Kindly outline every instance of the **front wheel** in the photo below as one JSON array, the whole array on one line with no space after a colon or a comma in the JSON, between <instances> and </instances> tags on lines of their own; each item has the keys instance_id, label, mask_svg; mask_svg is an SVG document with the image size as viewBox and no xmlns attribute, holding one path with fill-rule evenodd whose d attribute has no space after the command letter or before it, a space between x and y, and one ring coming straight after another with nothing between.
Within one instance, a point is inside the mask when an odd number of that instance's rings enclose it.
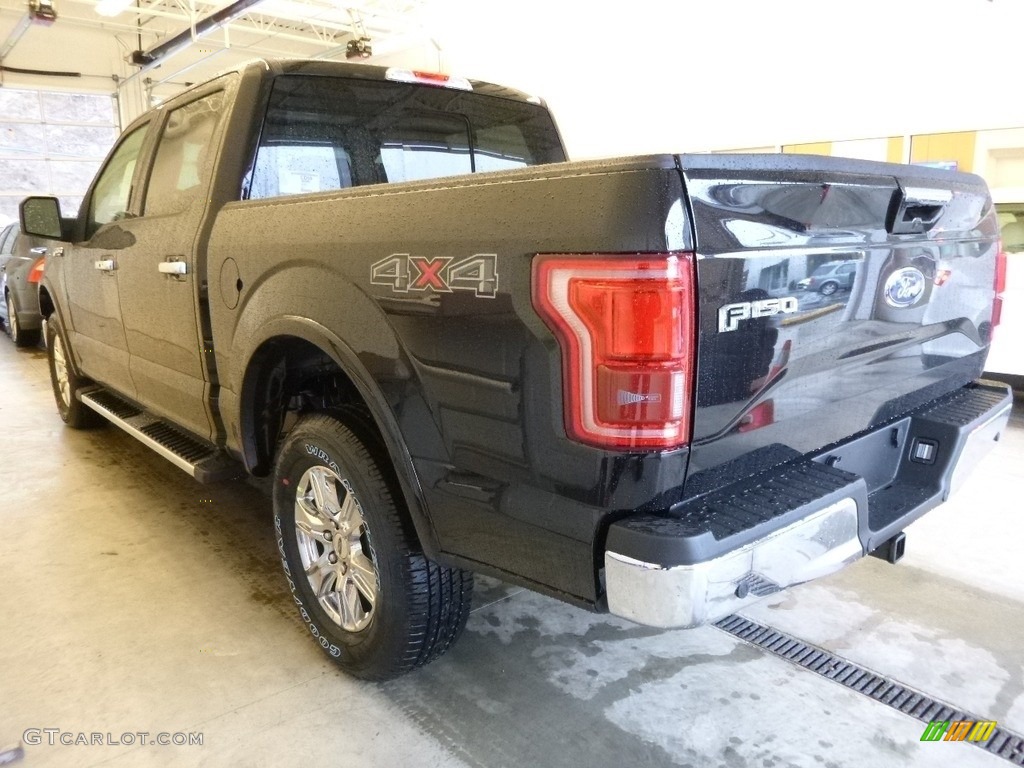
<instances>
[{"instance_id":1,"label":"front wheel","mask_svg":"<svg viewBox=\"0 0 1024 768\"><path fill-rule=\"evenodd\" d=\"M820 294L824 296L830 296L836 293L839 287L836 282L829 281L823 284L819 289Z\"/></svg>"},{"instance_id":2,"label":"front wheel","mask_svg":"<svg viewBox=\"0 0 1024 768\"><path fill-rule=\"evenodd\" d=\"M386 455L373 438L360 439L350 427L327 413L302 416L288 435L277 456L274 475L274 519L278 545L288 583L304 624L325 652L347 673L364 679L383 680L399 676L439 657L456 642L468 619L472 588L471 573L442 567L426 559L387 468Z\"/></svg>"},{"instance_id":3,"label":"front wheel","mask_svg":"<svg viewBox=\"0 0 1024 768\"><path fill-rule=\"evenodd\" d=\"M52 387L59 414L64 422L72 428L85 429L103 425L105 421L102 416L90 409L75 397L75 392L81 387L88 383L75 369L64 330L55 312L46 323L46 346Z\"/></svg>"}]
</instances>

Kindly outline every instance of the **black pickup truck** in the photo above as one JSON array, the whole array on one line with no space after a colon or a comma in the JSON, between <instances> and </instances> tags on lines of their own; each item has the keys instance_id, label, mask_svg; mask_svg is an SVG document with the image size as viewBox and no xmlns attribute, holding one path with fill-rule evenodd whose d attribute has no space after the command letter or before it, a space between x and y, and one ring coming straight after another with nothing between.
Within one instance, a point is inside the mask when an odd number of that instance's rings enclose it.
<instances>
[{"instance_id":1,"label":"black pickup truck","mask_svg":"<svg viewBox=\"0 0 1024 768\"><path fill-rule=\"evenodd\" d=\"M74 218L62 218L55 198L31 197L22 204L22 229L63 243L51 249L40 291L54 392L61 417L74 428L111 420L203 482L249 473L272 478L273 514L285 572L303 621L325 651L354 676L383 680L429 662L450 647L466 624L474 571L493 574L587 608L661 627L689 627L715 620L762 596L836 570L870 552L895 562L903 552L903 527L943 501L1004 430L1012 403L1007 388L979 380L999 310L1001 264L995 214L984 182L971 174L823 157L668 155L569 163L554 123L540 100L504 87L417 72L324 62L258 62L191 89L137 119L116 143ZM835 271L845 277L829 290L811 288L810 276Z\"/></svg>"}]
</instances>

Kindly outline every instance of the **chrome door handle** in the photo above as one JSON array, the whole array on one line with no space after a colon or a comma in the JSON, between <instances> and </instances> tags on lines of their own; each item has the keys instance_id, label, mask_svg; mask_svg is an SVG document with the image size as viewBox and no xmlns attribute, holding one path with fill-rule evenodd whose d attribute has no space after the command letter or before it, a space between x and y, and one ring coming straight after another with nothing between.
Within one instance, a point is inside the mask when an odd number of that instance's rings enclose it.
<instances>
[{"instance_id":1,"label":"chrome door handle","mask_svg":"<svg viewBox=\"0 0 1024 768\"><path fill-rule=\"evenodd\" d=\"M101 271L111 272L115 270L116 266L113 259L105 259L103 260L98 260L94 262L94 268Z\"/></svg>"},{"instance_id":2,"label":"chrome door handle","mask_svg":"<svg viewBox=\"0 0 1024 768\"><path fill-rule=\"evenodd\" d=\"M187 264L183 261L165 261L158 264L158 271L163 274L174 275L185 275L188 271Z\"/></svg>"},{"instance_id":3,"label":"chrome door handle","mask_svg":"<svg viewBox=\"0 0 1024 768\"><path fill-rule=\"evenodd\" d=\"M37 246L39 247L34 247L30 249L30 253L37 255L46 255L48 252L48 248L43 246Z\"/></svg>"}]
</instances>

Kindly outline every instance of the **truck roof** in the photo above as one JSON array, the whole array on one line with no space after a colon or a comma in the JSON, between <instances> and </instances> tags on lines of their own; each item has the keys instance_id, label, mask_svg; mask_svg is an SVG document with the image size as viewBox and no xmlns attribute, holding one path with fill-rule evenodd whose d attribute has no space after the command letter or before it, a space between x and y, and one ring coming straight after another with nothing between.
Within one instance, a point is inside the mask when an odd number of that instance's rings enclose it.
<instances>
[{"instance_id":1,"label":"truck roof","mask_svg":"<svg viewBox=\"0 0 1024 768\"><path fill-rule=\"evenodd\" d=\"M304 59L264 59L263 61L271 70L281 74L299 73L303 74L383 80L387 78L387 73L392 70L432 73L428 70L421 70L411 67L388 67L368 64ZM513 88L485 81L466 78L475 92L498 97L537 104L542 102L540 98Z\"/></svg>"},{"instance_id":2,"label":"truck roof","mask_svg":"<svg viewBox=\"0 0 1024 768\"><path fill-rule=\"evenodd\" d=\"M386 80L388 71L401 71L430 75L434 73L409 67L388 67L368 64L309 59L254 58L236 66L224 69L212 77L188 87L183 93L230 73L244 73L263 68L270 76L285 74L301 74L318 76L355 78L373 80ZM480 80L463 78L472 85L473 92L517 101L545 106L545 102L539 97L507 86Z\"/></svg>"},{"instance_id":3,"label":"truck roof","mask_svg":"<svg viewBox=\"0 0 1024 768\"><path fill-rule=\"evenodd\" d=\"M207 79L193 84L157 105L138 114L125 126L124 133L132 128L154 109L160 109L163 105L226 75L234 73L256 75L258 70L264 70L266 78L289 74L301 74L317 76L353 78L372 80L388 80L388 71L399 71L428 77L436 73L400 67L387 67L367 64L308 59L264 58L254 58L235 66L226 68ZM458 78L471 84L474 93L547 107L543 99L509 87L476 79ZM446 87L439 83L430 87Z\"/></svg>"}]
</instances>

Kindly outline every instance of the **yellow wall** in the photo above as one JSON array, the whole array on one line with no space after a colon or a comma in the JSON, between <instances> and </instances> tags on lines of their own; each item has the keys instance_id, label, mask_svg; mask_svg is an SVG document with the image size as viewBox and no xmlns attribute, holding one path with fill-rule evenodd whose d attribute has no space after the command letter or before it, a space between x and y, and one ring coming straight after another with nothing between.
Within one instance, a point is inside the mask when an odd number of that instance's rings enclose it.
<instances>
[{"instance_id":1,"label":"yellow wall","mask_svg":"<svg viewBox=\"0 0 1024 768\"><path fill-rule=\"evenodd\" d=\"M970 172L973 168L975 152L976 132L959 132L957 133L947 133L916 135L911 138L911 162L924 162L957 161L957 170Z\"/></svg>"},{"instance_id":2,"label":"yellow wall","mask_svg":"<svg viewBox=\"0 0 1024 768\"><path fill-rule=\"evenodd\" d=\"M713 153L720 154L745 154L749 153L762 154L773 154L777 152L778 148L775 146L759 146L757 147L751 147L721 150L714 150Z\"/></svg>"},{"instance_id":3,"label":"yellow wall","mask_svg":"<svg viewBox=\"0 0 1024 768\"><path fill-rule=\"evenodd\" d=\"M783 153L823 155L831 155L832 151L832 142L819 142L817 143L812 143L785 145L782 149Z\"/></svg>"},{"instance_id":4,"label":"yellow wall","mask_svg":"<svg viewBox=\"0 0 1024 768\"><path fill-rule=\"evenodd\" d=\"M887 161L891 163L903 163L904 141L904 137L890 137L888 140L887 157Z\"/></svg>"},{"instance_id":5,"label":"yellow wall","mask_svg":"<svg viewBox=\"0 0 1024 768\"><path fill-rule=\"evenodd\" d=\"M875 139L833 142L822 142L782 145L782 152L790 154L807 154L848 157L902 163L904 159L904 138L899 136ZM735 150L717 150L721 153L755 151L750 150L737 149ZM760 148L756 151L773 151L769 148Z\"/></svg>"}]
</instances>

